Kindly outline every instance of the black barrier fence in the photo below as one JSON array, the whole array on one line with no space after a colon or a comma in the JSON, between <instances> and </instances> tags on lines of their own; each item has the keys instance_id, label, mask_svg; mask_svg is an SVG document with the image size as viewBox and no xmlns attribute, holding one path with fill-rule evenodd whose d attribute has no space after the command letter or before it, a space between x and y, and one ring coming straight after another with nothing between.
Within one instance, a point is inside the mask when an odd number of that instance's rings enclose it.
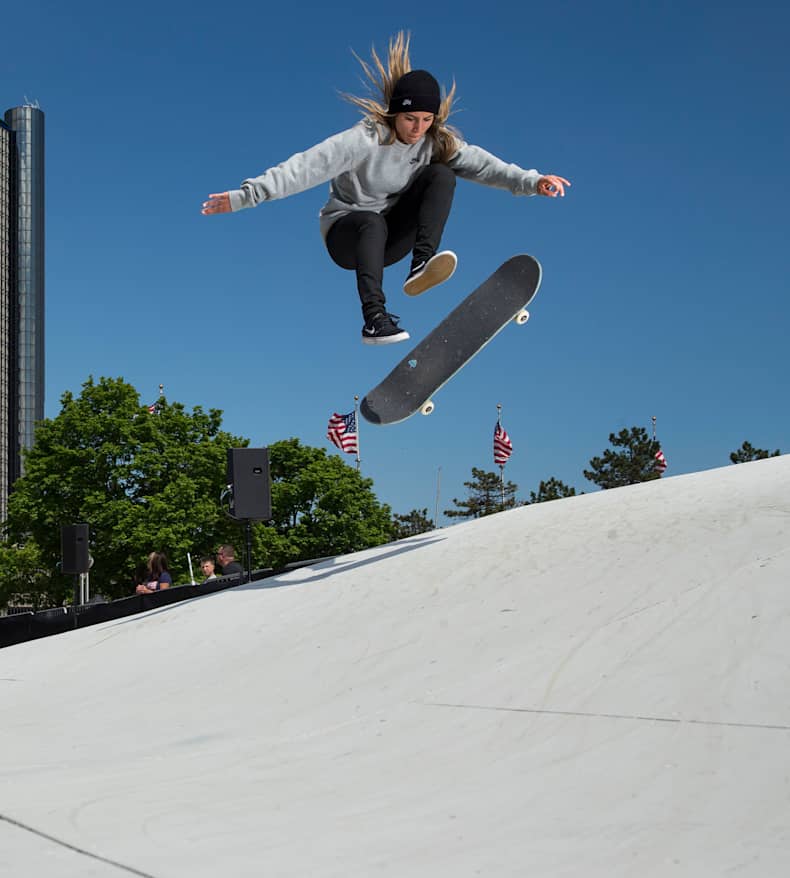
<instances>
[{"instance_id":1,"label":"black barrier fence","mask_svg":"<svg viewBox=\"0 0 790 878\"><path fill-rule=\"evenodd\" d=\"M33 612L26 612L0 617L0 648L9 646L121 618L179 602L215 593L242 584L246 578L244 574L221 577L195 585L181 585L144 595L135 595L111 601L96 601L77 607L61 607ZM253 571L250 578L253 582L274 575L276 571L267 568Z\"/></svg>"},{"instance_id":2,"label":"black barrier fence","mask_svg":"<svg viewBox=\"0 0 790 878\"><path fill-rule=\"evenodd\" d=\"M31 639L33 612L26 612L4 617L0 617L0 647L10 646L27 641Z\"/></svg>"}]
</instances>

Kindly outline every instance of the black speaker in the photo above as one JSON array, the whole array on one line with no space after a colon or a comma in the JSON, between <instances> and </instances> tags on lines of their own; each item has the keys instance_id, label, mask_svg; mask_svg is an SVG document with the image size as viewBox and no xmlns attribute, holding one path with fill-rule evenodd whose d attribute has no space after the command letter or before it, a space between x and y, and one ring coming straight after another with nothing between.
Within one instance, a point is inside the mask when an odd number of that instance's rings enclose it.
<instances>
[{"instance_id":1,"label":"black speaker","mask_svg":"<svg viewBox=\"0 0 790 878\"><path fill-rule=\"evenodd\" d=\"M89 572L89 527L87 523L61 526L61 550L62 572L66 574L80 574Z\"/></svg>"},{"instance_id":2,"label":"black speaker","mask_svg":"<svg viewBox=\"0 0 790 878\"><path fill-rule=\"evenodd\" d=\"M233 491L230 510L232 516L238 519L267 521L271 520L271 495L268 448L232 448L228 450L227 467L227 481Z\"/></svg>"}]
</instances>

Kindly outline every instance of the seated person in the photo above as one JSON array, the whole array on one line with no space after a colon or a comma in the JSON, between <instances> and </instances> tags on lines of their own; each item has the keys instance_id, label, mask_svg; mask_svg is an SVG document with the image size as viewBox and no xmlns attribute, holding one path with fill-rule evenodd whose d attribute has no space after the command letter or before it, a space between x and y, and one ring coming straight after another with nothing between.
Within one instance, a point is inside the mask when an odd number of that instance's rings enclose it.
<instances>
[{"instance_id":1,"label":"seated person","mask_svg":"<svg viewBox=\"0 0 790 878\"><path fill-rule=\"evenodd\" d=\"M172 584L172 578L168 570L168 565L166 555L160 552L151 552L148 558L146 580L136 586L136 594L150 594L163 589L169 588Z\"/></svg>"},{"instance_id":2,"label":"seated person","mask_svg":"<svg viewBox=\"0 0 790 878\"><path fill-rule=\"evenodd\" d=\"M224 544L219 547L217 551L217 558L221 566L223 576L243 573L243 569L241 564L235 560L235 550L233 546L229 544Z\"/></svg>"},{"instance_id":3,"label":"seated person","mask_svg":"<svg viewBox=\"0 0 790 878\"><path fill-rule=\"evenodd\" d=\"M217 575L215 571L215 564L214 559L210 556L205 556L201 559L200 566L205 578L204 577L203 583L217 578Z\"/></svg>"}]
</instances>

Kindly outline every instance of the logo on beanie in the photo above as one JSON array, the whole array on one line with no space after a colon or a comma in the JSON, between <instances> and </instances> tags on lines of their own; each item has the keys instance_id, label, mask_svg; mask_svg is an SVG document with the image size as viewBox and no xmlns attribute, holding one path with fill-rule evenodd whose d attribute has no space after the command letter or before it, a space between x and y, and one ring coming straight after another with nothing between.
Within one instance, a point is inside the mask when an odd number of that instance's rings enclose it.
<instances>
[{"instance_id":1,"label":"logo on beanie","mask_svg":"<svg viewBox=\"0 0 790 878\"><path fill-rule=\"evenodd\" d=\"M410 98L407 98L403 99L402 104L404 106L410 106L412 102Z\"/></svg>"}]
</instances>

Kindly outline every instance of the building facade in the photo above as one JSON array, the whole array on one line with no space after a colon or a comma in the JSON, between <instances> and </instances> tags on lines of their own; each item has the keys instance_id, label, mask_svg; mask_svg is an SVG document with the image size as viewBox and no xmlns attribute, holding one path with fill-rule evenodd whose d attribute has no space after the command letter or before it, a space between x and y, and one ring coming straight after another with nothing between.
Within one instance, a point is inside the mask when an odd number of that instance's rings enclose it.
<instances>
[{"instance_id":1,"label":"building facade","mask_svg":"<svg viewBox=\"0 0 790 878\"><path fill-rule=\"evenodd\" d=\"M28 105L9 109L0 123L0 346L0 516L0 522L6 518L8 495L15 479L22 473L21 450L33 445L35 425L44 416L44 307L45 303L44 264L45 233L44 200L44 114L38 107Z\"/></svg>"}]
</instances>

